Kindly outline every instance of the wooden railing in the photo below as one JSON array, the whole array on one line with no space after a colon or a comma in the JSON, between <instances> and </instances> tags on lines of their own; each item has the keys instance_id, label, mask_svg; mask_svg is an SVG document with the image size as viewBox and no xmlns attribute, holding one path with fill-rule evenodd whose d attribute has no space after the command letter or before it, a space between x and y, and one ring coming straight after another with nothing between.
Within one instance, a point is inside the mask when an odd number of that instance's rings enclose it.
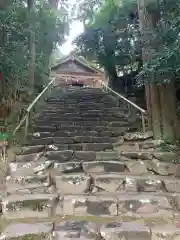
<instances>
[{"instance_id":1,"label":"wooden railing","mask_svg":"<svg viewBox=\"0 0 180 240\"><path fill-rule=\"evenodd\" d=\"M112 93L117 97L118 101L119 104L119 100L124 100L122 101L128 105L129 112L130 110L131 112L131 107L132 107L138 111L139 111L140 115L141 115L142 131L145 132L146 130L145 118L146 120L147 118L147 111L143 109L131 101L126 98L122 95L116 92L106 84L103 81L99 80L99 81L101 85L104 90L112 92Z\"/></svg>"},{"instance_id":2,"label":"wooden railing","mask_svg":"<svg viewBox=\"0 0 180 240\"><path fill-rule=\"evenodd\" d=\"M30 115L32 110L36 103L37 103L47 90L49 90L52 85L54 84L55 78L53 78L42 91L38 95L28 107L26 110L25 116L22 119L18 125L15 129L12 134L14 136L19 129L21 128L24 123L25 123L25 132L24 134L26 139L28 132L28 130L30 122Z\"/></svg>"}]
</instances>

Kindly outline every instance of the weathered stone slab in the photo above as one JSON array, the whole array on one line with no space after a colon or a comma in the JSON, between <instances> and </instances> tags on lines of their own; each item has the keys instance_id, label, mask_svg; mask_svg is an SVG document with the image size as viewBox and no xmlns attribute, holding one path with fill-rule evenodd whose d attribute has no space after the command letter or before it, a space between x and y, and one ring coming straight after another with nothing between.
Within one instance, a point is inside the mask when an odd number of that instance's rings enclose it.
<instances>
[{"instance_id":1,"label":"weathered stone slab","mask_svg":"<svg viewBox=\"0 0 180 240\"><path fill-rule=\"evenodd\" d=\"M104 191L113 193L121 191L124 189L124 177L122 177L117 174L105 174L103 175L98 175L94 177L94 187L98 189L99 192Z\"/></svg>"},{"instance_id":2,"label":"weathered stone slab","mask_svg":"<svg viewBox=\"0 0 180 240\"><path fill-rule=\"evenodd\" d=\"M74 137L74 142L77 143L92 143L93 141L93 137L91 136L78 136Z\"/></svg>"},{"instance_id":3,"label":"weathered stone slab","mask_svg":"<svg viewBox=\"0 0 180 240\"><path fill-rule=\"evenodd\" d=\"M134 174L139 175L145 174L147 172L147 168L146 163L141 160L137 161L126 161L125 163L126 167L130 173Z\"/></svg>"},{"instance_id":4,"label":"weathered stone slab","mask_svg":"<svg viewBox=\"0 0 180 240\"><path fill-rule=\"evenodd\" d=\"M71 150L66 150L64 151L50 151L46 153L47 158L50 160L56 160L58 162L62 162L69 161L71 160L73 155L73 151Z\"/></svg>"},{"instance_id":5,"label":"weathered stone slab","mask_svg":"<svg viewBox=\"0 0 180 240\"><path fill-rule=\"evenodd\" d=\"M51 132L36 132L32 134L29 134L29 137L31 137L35 139L46 138L47 137L48 138L53 136L53 133Z\"/></svg>"},{"instance_id":6,"label":"weathered stone slab","mask_svg":"<svg viewBox=\"0 0 180 240\"><path fill-rule=\"evenodd\" d=\"M143 178L142 176L141 178L137 178L137 182L138 190L141 192L154 192L158 191L156 192L163 190L163 182L161 180L150 178L149 179L145 177Z\"/></svg>"},{"instance_id":7,"label":"weathered stone slab","mask_svg":"<svg viewBox=\"0 0 180 240\"><path fill-rule=\"evenodd\" d=\"M96 160L98 161L102 161L100 160L105 161L110 161L108 160L114 161L119 160L119 156L117 152L105 152L101 151L103 152L99 151L101 152L96 152Z\"/></svg>"},{"instance_id":8,"label":"weathered stone slab","mask_svg":"<svg viewBox=\"0 0 180 240\"><path fill-rule=\"evenodd\" d=\"M31 218L39 218L48 217L52 215L53 213L53 208L55 204L57 197L55 194L37 194L29 195L31 194L27 195L23 195L25 196L17 195L11 195L7 197L2 199L2 211L5 218L10 219Z\"/></svg>"},{"instance_id":9,"label":"weathered stone slab","mask_svg":"<svg viewBox=\"0 0 180 240\"><path fill-rule=\"evenodd\" d=\"M120 136L116 138L116 140L113 144L114 147L118 147L123 145L124 143L124 138L121 136Z\"/></svg>"},{"instance_id":10,"label":"weathered stone slab","mask_svg":"<svg viewBox=\"0 0 180 240\"><path fill-rule=\"evenodd\" d=\"M16 153L16 154L21 155L32 154L36 153L43 152L43 151L45 147L44 145L36 145L38 146L33 146L21 147L19 151L17 152Z\"/></svg>"},{"instance_id":11,"label":"weathered stone slab","mask_svg":"<svg viewBox=\"0 0 180 240\"><path fill-rule=\"evenodd\" d=\"M153 137L153 132L150 131L145 133L139 132L131 133L127 133L124 135L124 139L128 141L134 141L141 140L145 140Z\"/></svg>"},{"instance_id":12,"label":"weathered stone slab","mask_svg":"<svg viewBox=\"0 0 180 240\"><path fill-rule=\"evenodd\" d=\"M134 142L130 143L132 142L126 142L122 145L116 146L114 144L114 150L118 152L120 154L123 152L139 152L139 147L138 143Z\"/></svg>"},{"instance_id":13,"label":"weathered stone slab","mask_svg":"<svg viewBox=\"0 0 180 240\"><path fill-rule=\"evenodd\" d=\"M153 176L132 176L128 175L130 176L125 176L124 185L125 191L130 192L154 192L163 191L164 189L163 183L162 180L157 178Z\"/></svg>"},{"instance_id":14,"label":"weathered stone slab","mask_svg":"<svg viewBox=\"0 0 180 240\"><path fill-rule=\"evenodd\" d=\"M99 136L104 137L109 137L113 136L113 135L112 131L102 131L104 132L100 132L99 135Z\"/></svg>"},{"instance_id":15,"label":"weathered stone slab","mask_svg":"<svg viewBox=\"0 0 180 240\"><path fill-rule=\"evenodd\" d=\"M98 226L96 223L83 221L64 221L57 225L54 232L55 238L56 240L73 239L87 240L88 239L94 240L98 240L100 236Z\"/></svg>"},{"instance_id":16,"label":"weathered stone slab","mask_svg":"<svg viewBox=\"0 0 180 240\"><path fill-rule=\"evenodd\" d=\"M68 132L74 131L78 131L83 127L81 126L70 126L66 124L62 124L61 126L58 126L58 130L60 131L64 130L62 131L70 131Z\"/></svg>"},{"instance_id":17,"label":"weathered stone slab","mask_svg":"<svg viewBox=\"0 0 180 240\"><path fill-rule=\"evenodd\" d=\"M40 160L44 153L42 152L38 153L36 153L24 155L17 155L15 159L16 162L25 162L38 161Z\"/></svg>"},{"instance_id":18,"label":"weathered stone slab","mask_svg":"<svg viewBox=\"0 0 180 240\"><path fill-rule=\"evenodd\" d=\"M90 130L92 131L83 131L69 132L69 136L75 137L76 136L88 136L97 137L99 135L97 131Z\"/></svg>"},{"instance_id":19,"label":"weathered stone slab","mask_svg":"<svg viewBox=\"0 0 180 240\"><path fill-rule=\"evenodd\" d=\"M70 150L77 151L81 151L82 149L82 144L76 144L78 143L74 144L68 144L68 149Z\"/></svg>"},{"instance_id":20,"label":"weathered stone slab","mask_svg":"<svg viewBox=\"0 0 180 240\"><path fill-rule=\"evenodd\" d=\"M9 163L9 173L12 177L19 176L30 176L36 174L34 173L42 172L40 173L44 172L53 166L53 162L51 161L31 161L29 162L15 162Z\"/></svg>"},{"instance_id":21,"label":"weathered stone slab","mask_svg":"<svg viewBox=\"0 0 180 240\"><path fill-rule=\"evenodd\" d=\"M170 203L168 198L164 196L149 195L144 194L138 195L129 195L125 194L127 195L118 196L118 212L119 214L124 213L130 211L138 213L141 212L142 208L144 208L150 205L153 207L149 208L149 212L147 213L152 213L156 212L160 209L172 209L172 205Z\"/></svg>"},{"instance_id":22,"label":"weathered stone slab","mask_svg":"<svg viewBox=\"0 0 180 240\"><path fill-rule=\"evenodd\" d=\"M123 151L122 150L121 155L131 159L136 159L147 160L151 160L152 158L152 154L149 152L127 152Z\"/></svg>"},{"instance_id":23,"label":"weathered stone slab","mask_svg":"<svg viewBox=\"0 0 180 240\"><path fill-rule=\"evenodd\" d=\"M75 151L73 157L74 160L83 161L92 161L96 159L96 153L92 151Z\"/></svg>"},{"instance_id":24,"label":"weathered stone slab","mask_svg":"<svg viewBox=\"0 0 180 240\"><path fill-rule=\"evenodd\" d=\"M180 195L178 193L175 197L175 201L177 209L180 210Z\"/></svg>"},{"instance_id":25,"label":"weathered stone slab","mask_svg":"<svg viewBox=\"0 0 180 240\"><path fill-rule=\"evenodd\" d=\"M68 196L64 196L57 208L56 213L61 215L63 214L67 215L84 216L88 215L103 216L116 216L117 214L117 201L116 199L112 197L102 196L85 196L87 197L80 195L70 195Z\"/></svg>"},{"instance_id":26,"label":"weathered stone slab","mask_svg":"<svg viewBox=\"0 0 180 240\"><path fill-rule=\"evenodd\" d=\"M76 194L87 193L90 191L91 181L91 177L84 174L69 174L65 175L57 176L55 177L57 192L61 194Z\"/></svg>"},{"instance_id":27,"label":"weathered stone slab","mask_svg":"<svg viewBox=\"0 0 180 240\"><path fill-rule=\"evenodd\" d=\"M146 141L141 142L143 141L139 141L138 143L140 147L140 148L145 149L155 148L160 146L163 142L163 140L144 140Z\"/></svg>"},{"instance_id":28,"label":"weathered stone slab","mask_svg":"<svg viewBox=\"0 0 180 240\"><path fill-rule=\"evenodd\" d=\"M38 223L38 222L33 224L19 223L13 223L7 226L0 236L0 239L3 240L22 240L26 239L41 240L48 240L52 239L52 235L53 225L52 223Z\"/></svg>"},{"instance_id":29,"label":"weathered stone slab","mask_svg":"<svg viewBox=\"0 0 180 240\"><path fill-rule=\"evenodd\" d=\"M113 142L112 138L108 137L93 137L93 142L96 143L109 143Z\"/></svg>"},{"instance_id":30,"label":"weathered stone slab","mask_svg":"<svg viewBox=\"0 0 180 240\"><path fill-rule=\"evenodd\" d=\"M57 175L61 175L63 173L79 173L83 172L83 170L80 162L73 162L59 163L55 162L57 163L54 163L54 169L53 174L59 176Z\"/></svg>"},{"instance_id":31,"label":"weathered stone slab","mask_svg":"<svg viewBox=\"0 0 180 240\"><path fill-rule=\"evenodd\" d=\"M93 162L84 162L83 164L83 168L85 172L90 173L103 173L108 172L106 173L115 172L124 172L125 170L125 166L123 162L113 161L95 161Z\"/></svg>"},{"instance_id":32,"label":"weathered stone slab","mask_svg":"<svg viewBox=\"0 0 180 240\"><path fill-rule=\"evenodd\" d=\"M174 161L177 159L177 154L172 152L157 152L153 153L153 156L157 159L161 161L173 162Z\"/></svg>"},{"instance_id":33,"label":"weathered stone slab","mask_svg":"<svg viewBox=\"0 0 180 240\"><path fill-rule=\"evenodd\" d=\"M11 188L10 191L8 187L6 190L6 196L9 195L22 195L22 196L30 194L32 195L33 194L52 194L56 193L55 191L55 187L53 185L47 186L42 185L44 184L38 185L39 184L35 185L31 185L23 186L20 188Z\"/></svg>"},{"instance_id":34,"label":"weathered stone slab","mask_svg":"<svg viewBox=\"0 0 180 240\"><path fill-rule=\"evenodd\" d=\"M83 145L83 150L86 151L103 151L107 149L113 149L113 145L110 143L86 143L84 144Z\"/></svg>"},{"instance_id":35,"label":"weathered stone slab","mask_svg":"<svg viewBox=\"0 0 180 240\"><path fill-rule=\"evenodd\" d=\"M18 190L29 188L35 188L41 186L49 186L50 183L49 178L48 176L42 175L32 175L30 176L16 176L12 177L10 176L6 177L6 191L9 193L14 192Z\"/></svg>"},{"instance_id":36,"label":"weathered stone slab","mask_svg":"<svg viewBox=\"0 0 180 240\"><path fill-rule=\"evenodd\" d=\"M57 130L55 126L48 126L50 125L46 126L36 125L37 126L33 126L33 130L36 132L55 132Z\"/></svg>"},{"instance_id":37,"label":"weathered stone slab","mask_svg":"<svg viewBox=\"0 0 180 240\"><path fill-rule=\"evenodd\" d=\"M113 136L120 136L124 135L124 133L128 131L128 127L110 127L111 132L112 130Z\"/></svg>"},{"instance_id":38,"label":"weathered stone slab","mask_svg":"<svg viewBox=\"0 0 180 240\"><path fill-rule=\"evenodd\" d=\"M46 151L59 151L68 150L68 144L50 144L52 145L47 145L45 148Z\"/></svg>"},{"instance_id":39,"label":"weathered stone slab","mask_svg":"<svg viewBox=\"0 0 180 240\"><path fill-rule=\"evenodd\" d=\"M150 162L149 166L149 170L153 170L156 173L160 175L165 175L163 176L169 175L176 174L177 166L175 164L166 162L160 162L159 160L155 159L154 159Z\"/></svg>"},{"instance_id":40,"label":"weathered stone slab","mask_svg":"<svg viewBox=\"0 0 180 240\"><path fill-rule=\"evenodd\" d=\"M168 192L180 193L180 179L173 179L167 178L169 179L164 179L164 183L165 187Z\"/></svg>"},{"instance_id":41,"label":"weathered stone slab","mask_svg":"<svg viewBox=\"0 0 180 240\"><path fill-rule=\"evenodd\" d=\"M133 223L128 222L124 222L120 223L115 222L113 223L109 223L101 227L100 230L101 236L106 240L129 240L151 240L151 232L149 228L144 224L132 222Z\"/></svg>"},{"instance_id":42,"label":"weathered stone slab","mask_svg":"<svg viewBox=\"0 0 180 240\"><path fill-rule=\"evenodd\" d=\"M54 134L54 137L68 137L69 135L67 131L62 131L64 130L60 131L56 131Z\"/></svg>"},{"instance_id":43,"label":"weathered stone slab","mask_svg":"<svg viewBox=\"0 0 180 240\"><path fill-rule=\"evenodd\" d=\"M126 176L124 179L124 188L125 192L136 192L138 191L138 187L137 180L135 177L131 176Z\"/></svg>"},{"instance_id":44,"label":"weathered stone slab","mask_svg":"<svg viewBox=\"0 0 180 240\"><path fill-rule=\"evenodd\" d=\"M128 121L124 121L120 120L122 121L114 121L109 123L109 127L128 127L129 126L129 122Z\"/></svg>"},{"instance_id":45,"label":"weathered stone slab","mask_svg":"<svg viewBox=\"0 0 180 240\"><path fill-rule=\"evenodd\" d=\"M170 224L168 224L161 226L161 225L159 226L157 225L151 228L151 231L152 235L151 240L160 240L158 239L170 240L168 239L176 240L180 239L180 228L175 226L176 225L173 225L169 223Z\"/></svg>"},{"instance_id":46,"label":"weathered stone slab","mask_svg":"<svg viewBox=\"0 0 180 240\"><path fill-rule=\"evenodd\" d=\"M54 137L53 139L53 143L56 144L70 144L74 143L74 141L72 137Z\"/></svg>"},{"instance_id":47,"label":"weathered stone slab","mask_svg":"<svg viewBox=\"0 0 180 240\"><path fill-rule=\"evenodd\" d=\"M37 139L35 138L31 140L31 145L51 145L53 142L53 137L47 137L45 138L39 138Z\"/></svg>"}]
</instances>

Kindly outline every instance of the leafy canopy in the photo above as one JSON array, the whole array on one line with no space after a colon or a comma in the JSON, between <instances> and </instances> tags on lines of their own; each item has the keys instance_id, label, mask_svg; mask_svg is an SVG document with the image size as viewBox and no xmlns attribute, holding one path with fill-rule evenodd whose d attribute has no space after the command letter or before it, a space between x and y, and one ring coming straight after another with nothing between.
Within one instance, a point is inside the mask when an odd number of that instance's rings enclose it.
<instances>
[{"instance_id":1,"label":"leafy canopy","mask_svg":"<svg viewBox=\"0 0 180 240\"><path fill-rule=\"evenodd\" d=\"M91 60L95 60L102 66L103 66L110 76L116 78L118 71L124 71L126 67L132 65L136 60L136 58L139 53L138 44L137 16L136 15L137 4L135 0L125 0L117 1L105 0L103 1L97 1L89 3L85 0L80 6L79 15L79 19L83 20L85 27L84 33L79 36L76 40L77 50L80 55L84 55Z\"/></svg>"},{"instance_id":2,"label":"leafy canopy","mask_svg":"<svg viewBox=\"0 0 180 240\"><path fill-rule=\"evenodd\" d=\"M60 44L64 41L64 37L68 30L68 22L67 11L64 5L62 3L57 10L57 8L53 7L52 0L47 1L39 0L34 1L33 11L29 12L27 1L17 0L10 1L7 1L3 8L0 9L0 71L2 74L2 78L0 82L0 95L1 99L7 99L12 97L16 99L18 98L21 91L28 92L28 80L27 71L30 60L29 43L29 33L34 30L35 34L36 53L35 60L36 58L35 74L36 78L35 80L35 84L38 88L44 84L45 79L47 79L46 74L51 54L58 44ZM32 23L33 20L33 28L31 28L30 22Z\"/></svg>"},{"instance_id":3,"label":"leafy canopy","mask_svg":"<svg viewBox=\"0 0 180 240\"><path fill-rule=\"evenodd\" d=\"M139 75L139 79L144 79L145 81L149 80L158 84L161 83L166 83L172 80L178 80L180 72L180 2L177 0L167 1L161 2L158 10L160 14L160 20L155 30L156 38L156 45L150 46L156 50L151 60L146 61L143 69ZM151 15L156 11L151 4L147 9Z\"/></svg>"}]
</instances>

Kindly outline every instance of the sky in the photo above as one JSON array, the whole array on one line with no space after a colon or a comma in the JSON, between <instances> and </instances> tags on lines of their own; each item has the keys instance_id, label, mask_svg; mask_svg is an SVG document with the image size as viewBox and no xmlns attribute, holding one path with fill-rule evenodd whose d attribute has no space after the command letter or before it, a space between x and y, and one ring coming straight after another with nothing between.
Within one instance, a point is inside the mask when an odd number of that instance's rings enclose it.
<instances>
[{"instance_id":1,"label":"sky","mask_svg":"<svg viewBox=\"0 0 180 240\"><path fill-rule=\"evenodd\" d=\"M70 29L69 36L67 36L67 40L66 41L60 48L61 53L64 55L68 55L74 48L73 44L72 43L72 42L76 37L82 33L84 29L83 27L83 23L82 23L79 21L75 21L71 23Z\"/></svg>"},{"instance_id":2,"label":"sky","mask_svg":"<svg viewBox=\"0 0 180 240\"><path fill-rule=\"evenodd\" d=\"M64 55L68 55L74 48L73 44L72 43L75 38L82 33L84 29L83 25L84 24L79 21L76 20L71 23L70 28L69 35L67 37L66 41L60 48L61 53ZM69 15L70 17L74 8L74 6L78 6L80 0L67 0L67 2ZM76 15L75 11L74 14Z\"/></svg>"}]
</instances>

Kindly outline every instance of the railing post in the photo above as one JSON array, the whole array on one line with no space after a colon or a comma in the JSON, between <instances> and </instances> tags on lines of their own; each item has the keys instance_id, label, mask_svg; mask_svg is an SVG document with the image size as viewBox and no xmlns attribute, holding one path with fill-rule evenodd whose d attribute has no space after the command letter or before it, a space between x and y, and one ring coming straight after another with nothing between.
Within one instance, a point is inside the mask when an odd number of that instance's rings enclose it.
<instances>
[{"instance_id":1,"label":"railing post","mask_svg":"<svg viewBox=\"0 0 180 240\"><path fill-rule=\"evenodd\" d=\"M26 115L26 118L25 122L26 120L25 125L25 135L24 136L26 140L27 138L29 125L29 120L30 114L28 111Z\"/></svg>"},{"instance_id":2,"label":"railing post","mask_svg":"<svg viewBox=\"0 0 180 240\"><path fill-rule=\"evenodd\" d=\"M120 105L118 96L116 96L116 106L119 108Z\"/></svg>"},{"instance_id":3,"label":"railing post","mask_svg":"<svg viewBox=\"0 0 180 240\"><path fill-rule=\"evenodd\" d=\"M131 116L131 108L130 104L127 104L128 110L128 114L130 118Z\"/></svg>"},{"instance_id":4,"label":"railing post","mask_svg":"<svg viewBox=\"0 0 180 240\"><path fill-rule=\"evenodd\" d=\"M145 127L145 118L143 113L141 111L141 115L142 125L142 130L144 134L146 130Z\"/></svg>"}]
</instances>

